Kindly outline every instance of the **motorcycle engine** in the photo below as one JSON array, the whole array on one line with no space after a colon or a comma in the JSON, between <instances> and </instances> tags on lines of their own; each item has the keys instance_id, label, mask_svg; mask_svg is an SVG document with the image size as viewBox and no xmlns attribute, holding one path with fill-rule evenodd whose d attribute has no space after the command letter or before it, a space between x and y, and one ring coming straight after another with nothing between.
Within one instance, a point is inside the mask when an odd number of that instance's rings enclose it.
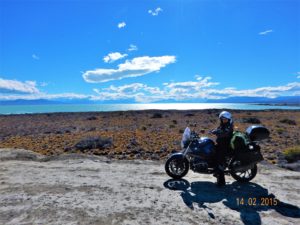
<instances>
[{"instance_id":1,"label":"motorcycle engine","mask_svg":"<svg viewBox=\"0 0 300 225\"><path fill-rule=\"evenodd\" d=\"M198 172L206 172L208 170L208 166L207 162L203 160L200 158L195 158L191 160L190 163L191 166L190 166L193 171Z\"/></svg>"}]
</instances>

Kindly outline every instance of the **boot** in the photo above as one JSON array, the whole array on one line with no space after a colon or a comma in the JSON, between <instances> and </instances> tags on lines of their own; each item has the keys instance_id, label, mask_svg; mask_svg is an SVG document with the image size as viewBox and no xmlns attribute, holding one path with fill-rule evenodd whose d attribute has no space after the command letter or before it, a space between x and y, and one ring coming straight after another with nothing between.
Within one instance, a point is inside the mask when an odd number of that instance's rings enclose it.
<instances>
[{"instance_id":1,"label":"boot","mask_svg":"<svg viewBox=\"0 0 300 225\"><path fill-rule=\"evenodd\" d=\"M221 186L225 186L226 182L225 184L225 179L224 172L220 172L219 174L218 172L217 181L217 185L221 187Z\"/></svg>"},{"instance_id":2,"label":"boot","mask_svg":"<svg viewBox=\"0 0 300 225\"><path fill-rule=\"evenodd\" d=\"M216 166L214 171L215 171L213 174L213 176L217 178L218 177L220 173L224 173L224 166L223 165L220 165Z\"/></svg>"}]
</instances>

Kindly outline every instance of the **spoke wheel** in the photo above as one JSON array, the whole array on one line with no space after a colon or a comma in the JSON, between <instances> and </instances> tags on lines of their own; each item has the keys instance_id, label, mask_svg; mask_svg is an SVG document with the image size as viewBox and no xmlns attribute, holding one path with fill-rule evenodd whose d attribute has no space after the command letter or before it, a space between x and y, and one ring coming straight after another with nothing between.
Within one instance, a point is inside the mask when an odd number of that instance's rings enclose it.
<instances>
[{"instance_id":1,"label":"spoke wheel","mask_svg":"<svg viewBox=\"0 0 300 225\"><path fill-rule=\"evenodd\" d=\"M240 182L249 182L251 180L256 176L257 172L257 165L254 166L254 167L245 171L241 172L232 171L230 172L232 177L236 180Z\"/></svg>"},{"instance_id":2,"label":"spoke wheel","mask_svg":"<svg viewBox=\"0 0 300 225\"><path fill-rule=\"evenodd\" d=\"M173 155L166 161L165 168L166 173L171 177L176 179L180 179L181 178L187 174L189 169L189 164L188 160L181 155Z\"/></svg>"}]
</instances>

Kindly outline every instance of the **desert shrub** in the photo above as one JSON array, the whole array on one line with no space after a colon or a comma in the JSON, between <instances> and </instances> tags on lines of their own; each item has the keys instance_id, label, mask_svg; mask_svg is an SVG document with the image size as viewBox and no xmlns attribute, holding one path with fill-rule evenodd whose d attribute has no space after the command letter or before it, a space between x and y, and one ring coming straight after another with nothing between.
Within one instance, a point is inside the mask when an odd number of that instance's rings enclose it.
<instances>
[{"instance_id":1,"label":"desert shrub","mask_svg":"<svg viewBox=\"0 0 300 225\"><path fill-rule=\"evenodd\" d=\"M187 113L183 116L187 117L191 117L196 116L192 113Z\"/></svg>"},{"instance_id":2,"label":"desert shrub","mask_svg":"<svg viewBox=\"0 0 300 225\"><path fill-rule=\"evenodd\" d=\"M219 114L218 112L217 115L216 112L220 111L216 109L208 109L207 112L207 114L215 114L218 116Z\"/></svg>"},{"instance_id":3,"label":"desert shrub","mask_svg":"<svg viewBox=\"0 0 300 225\"><path fill-rule=\"evenodd\" d=\"M172 120L173 124L177 124L177 120Z\"/></svg>"},{"instance_id":4,"label":"desert shrub","mask_svg":"<svg viewBox=\"0 0 300 225\"><path fill-rule=\"evenodd\" d=\"M300 160L300 145L296 146L295 146L285 149L283 152L283 153L285 157L285 158L289 163L294 162L298 160Z\"/></svg>"},{"instance_id":5,"label":"desert shrub","mask_svg":"<svg viewBox=\"0 0 300 225\"><path fill-rule=\"evenodd\" d=\"M285 118L287 119L283 119L279 121L279 122L291 125L297 125L296 121L294 120L289 119Z\"/></svg>"},{"instance_id":6,"label":"desert shrub","mask_svg":"<svg viewBox=\"0 0 300 225\"><path fill-rule=\"evenodd\" d=\"M97 120L97 117L95 116L91 116L87 117L87 120Z\"/></svg>"},{"instance_id":7,"label":"desert shrub","mask_svg":"<svg viewBox=\"0 0 300 225\"><path fill-rule=\"evenodd\" d=\"M277 128L276 130L278 134L281 134L285 132L285 129L283 128Z\"/></svg>"},{"instance_id":8,"label":"desert shrub","mask_svg":"<svg viewBox=\"0 0 300 225\"><path fill-rule=\"evenodd\" d=\"M162 118L163 117L162 114L163 113L159 113L157 112L153 114L151 118Z\"/></svg>"},{"instance_id":9,"label":"desert shrub","mask_svg":"<svg viewBox=\"0 0 300 225\"><path fill-rule=\"evenodd\" d=\"M108 148L112 146L112 138L93 137L92 137L86 137L81 140L74 146L75 148L80 150L91 149L103 149Z\"/></svg>"},{"instance_id":10,"label":"desert shrub","mask_svg":"<svg viewBox=\"0 0 300 225\"><path fill-rule=\"evenodd\" d=\"M169 127L170 128L175 128L175 125L174 124L170 124Z\"/></svg>"},{"instance_id":11,"label":"desert shrub","mask_svg":"<svg viewBox=\"0 0 300 225\"><path fill-rule=\"evenodd\" d=\"M254 117L249 117L251 118L243 118L242 121L244 123L259 124L262 122L258 119Z\"/></svg>"},{"instance_id":12,"label":"desert shrub","mask_svg":"<svg viewBox=\"0 0 300 225\"><path fill-rule=\"evenodd\" d=\"M216 123L217 121L217 119L210 119L208 120L212 123Z\"/></svg>"}]
</instances>

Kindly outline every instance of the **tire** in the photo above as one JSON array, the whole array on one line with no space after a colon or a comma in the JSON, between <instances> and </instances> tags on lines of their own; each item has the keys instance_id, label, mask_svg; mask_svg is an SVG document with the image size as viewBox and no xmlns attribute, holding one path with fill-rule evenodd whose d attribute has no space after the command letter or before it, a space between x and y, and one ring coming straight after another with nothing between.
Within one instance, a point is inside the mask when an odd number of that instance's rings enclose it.
<instances>
[{"instance_id":1,"label":"tire","mask_svg":"<svg viewBox=\"0 0 300 225\"><path fill-rule=\"evenodd\" d=\"M233 178L239 182L248 182L252 180L256 175L257 173L257 166L256 163L252 169L249 169L244 172L239 172L231 171L230 173ZM246 176L247 175L249 176Z\"/></svg>"},{"instance_id":2,"label":"tire","mask_svg":"<svg viewBox=\"0 0 300 225\"><path fill-rule=\"evenodd\" d=\"M165 170L167 174L171 177L175 179L179 179L183 177L188 173L189 169L189 163L187 159L181 155L173 155L166 161L165 166Z\"/></svg>"}]
</instances>

